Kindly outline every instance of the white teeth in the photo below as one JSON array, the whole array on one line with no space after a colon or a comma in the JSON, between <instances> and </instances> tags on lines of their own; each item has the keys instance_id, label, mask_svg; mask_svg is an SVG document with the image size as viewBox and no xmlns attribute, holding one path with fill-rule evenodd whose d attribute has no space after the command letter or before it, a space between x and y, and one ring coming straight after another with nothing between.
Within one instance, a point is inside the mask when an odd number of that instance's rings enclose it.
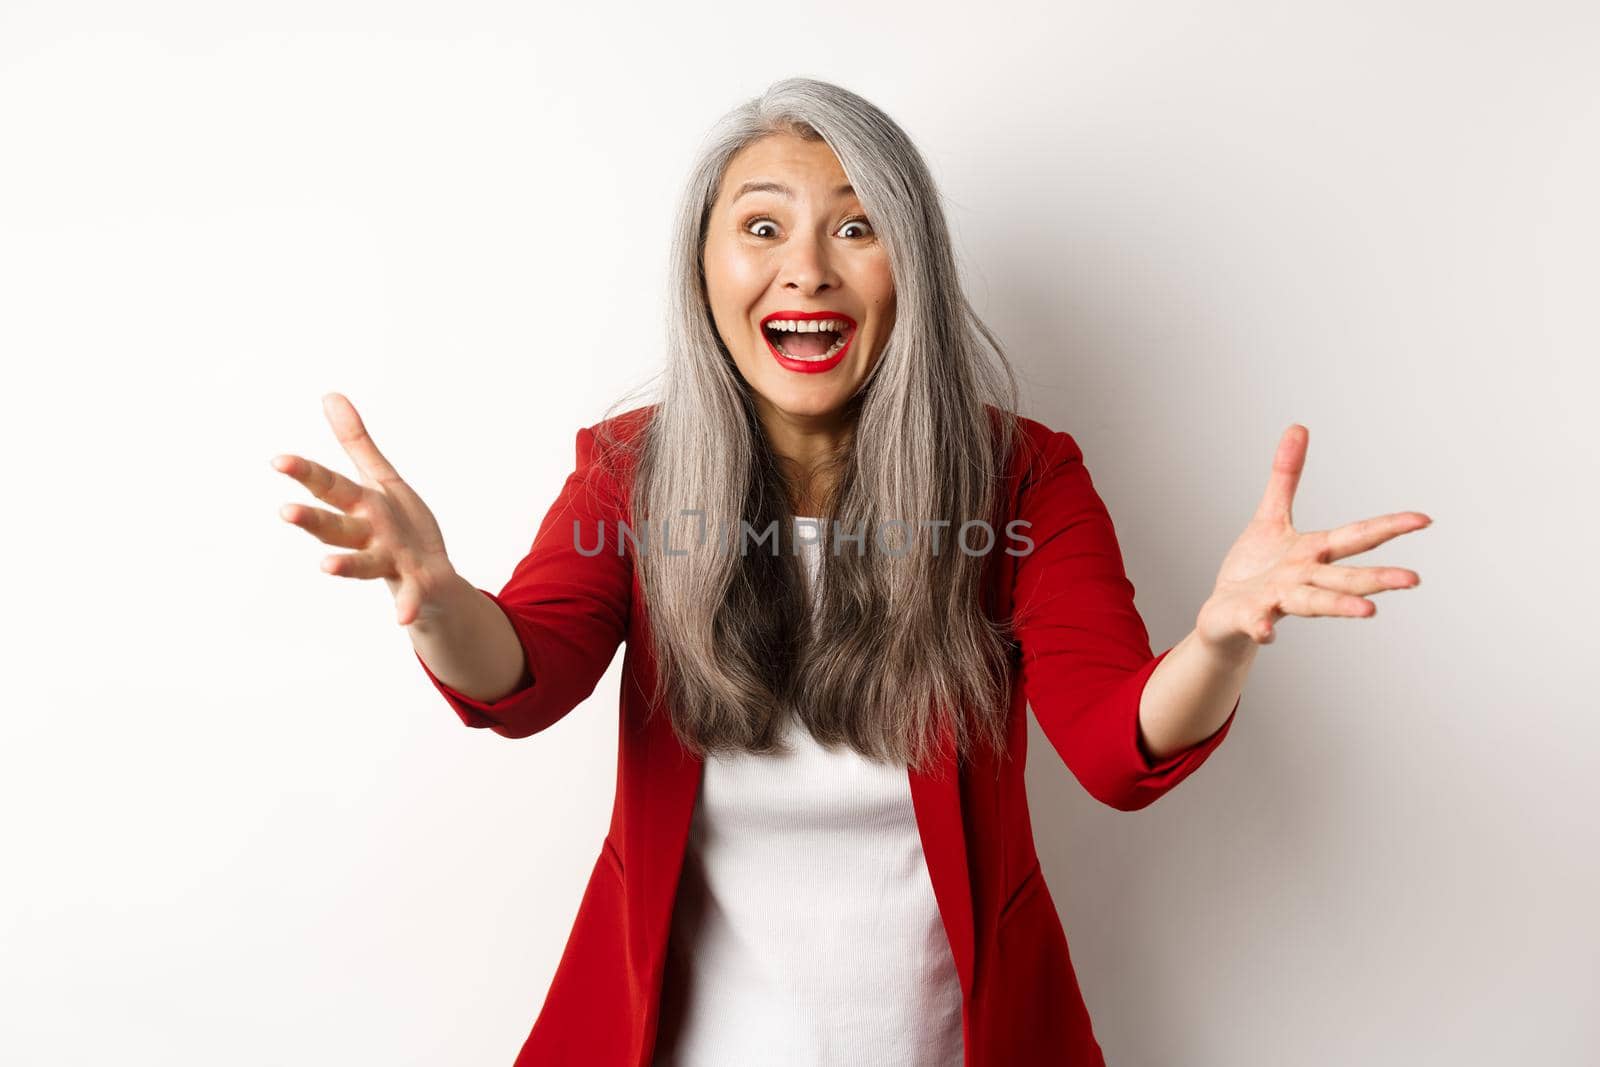
<instances>
[{"instance_id":1,"label":"white teeth","mask_svg":"<svg viewBox=\"0 0 1600 1067\"><path fill-rule=\"evenodd\" d=\"M809 333L826 331L838 333L838 337L828 351L816 356L789 356L785 353L786 358L809 362L825 361L837 355L849 340L850 327L847 320L772 320L764 324L766 328L781 332Z\"/></svg>"},{"instance_id":2,"label":"white teeth","mask_svg":"<svg viewBox=\"0 0 1600 1067\"><path fill-rule=\"evenodd\" d=\"M844 320L775 320L767 323L767 327L772 329L791 332L818 332L823 331L842 332L847 328Z\"/></svg>"}]
</instances>

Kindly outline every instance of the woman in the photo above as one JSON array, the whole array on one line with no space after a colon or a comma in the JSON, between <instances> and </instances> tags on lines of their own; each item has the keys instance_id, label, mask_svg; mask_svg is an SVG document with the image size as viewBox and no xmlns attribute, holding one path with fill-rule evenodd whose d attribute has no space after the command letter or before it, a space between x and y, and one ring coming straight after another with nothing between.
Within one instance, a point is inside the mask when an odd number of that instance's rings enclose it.
<instances>
[{"instance_id":1,"label":"woman","mask_svg":"<svg viewBox=\"0 0 1600 1067\"><path fill-rule=\"evenodd\" d=\"M694 170L679 216L663 396L578 431L576 464L525 556L497 595L455 574L433 515L380 454L347 399L330 393L326 413L365 485L293 455L273 463L338 511L288 505L282 517L350 553L326 558L329 574L387 580L425 673L466 724L518 739L546 729L588 696L624 640L617 800L561 962L517 1064L1103 1064L1034 846L1024 787L1027 704L1074 775L1097 799L1122 810L1144 808L1195 770L1227 735L1254 653L1283 615L1370 617L1368 594L1418 584L1412 570L1331 564L1430 522L1413 511L1307 534L1292 528L1289 509L1307 448L1303 426L1284 432L1260 508L1228 554L1190 635L1155 657L1109 519L1072 436L1016 415L1015 384L999 346L962 296L935 184L905 132L868 101L828 83L789 78L723 119Z\"/></svg>"}]
</instances>

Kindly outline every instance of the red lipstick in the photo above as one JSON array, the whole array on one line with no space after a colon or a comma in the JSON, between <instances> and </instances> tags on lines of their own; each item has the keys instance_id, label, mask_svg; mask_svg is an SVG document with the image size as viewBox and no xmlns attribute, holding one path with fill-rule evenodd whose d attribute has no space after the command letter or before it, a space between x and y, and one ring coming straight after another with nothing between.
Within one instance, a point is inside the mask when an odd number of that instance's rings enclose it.
<instances>
[{"instance_id":1,"label":"red lipstick","mask_svg":"<svg viewBox=\"0 0 1600 1067\"><path fill-rule=\"evenodd\" d=\"M823 373L837 366L848 354L857 332L857 324L852 317L838 312L825 310L821 311L777 311L763 317L760 324L760 331L764 342L775 360L787 370L802 373ZM838 350L824 359L805 360L789 356L774 345L766 329L768 323L774 321L814 321L831 319L844 323L843 341Z\"/></svg>"}]
</instances>

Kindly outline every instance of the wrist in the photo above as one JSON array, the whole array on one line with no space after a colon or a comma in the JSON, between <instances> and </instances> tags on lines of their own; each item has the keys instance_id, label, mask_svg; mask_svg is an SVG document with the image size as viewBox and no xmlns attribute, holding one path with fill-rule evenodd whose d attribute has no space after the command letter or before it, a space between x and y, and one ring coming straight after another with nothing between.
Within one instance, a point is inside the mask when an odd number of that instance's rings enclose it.
<instances>
[{"instance_id":1,"label":"wrist","mask_svg":"<svg viewBox=\"0 0 1600 1067\"><path fill-rule=\"evenodd\" d=\"M407 629L423 634L437 631L442 620L461 617L477 599L481 599L483 595L473 584L452 569L445 574L419 581L420 593L417 616Z\"/></svg>"}]
</instances>

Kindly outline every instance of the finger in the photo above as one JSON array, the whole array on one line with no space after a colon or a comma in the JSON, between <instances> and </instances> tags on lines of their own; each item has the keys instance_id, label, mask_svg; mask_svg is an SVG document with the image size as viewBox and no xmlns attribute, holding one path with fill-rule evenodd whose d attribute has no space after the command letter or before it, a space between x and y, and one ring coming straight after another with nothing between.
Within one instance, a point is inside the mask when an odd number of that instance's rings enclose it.
<instances>
[{"instance_id":1,"label":"finger","mask_svg":"<svg viewBox=\"0 0 1600 1067\"><path fill-rule=\"evenodd\" d=\"M1280 521L1287 525L1292 525L1292 503L1303 469L1310 431L1303 425L1296 423L1287 428L1281 437L1274 458L1267 486L1254 518L1262 520Z\"/></svg>"},{"instance_id":2,"label":"finger","mask_svg":"<svg viewBox=\"0 0 1600 1067\"><path fill-rule=\"evenodd\" d=\"M395 576L393 565L388 556L372 552L358 552L325 556L321 565L323 572L340 577L367 579Z\"/></svg>"},{"instance_id":3,"label":"finger","mask_svg":"<svg viewBox=\"0 0 1600 1067\"><path fill-rule=\"evenodd\" d=\"M1353 567L1319 563L1310 565L1303 569L1300 576L1304 583L1333 591L1360 596L1393 589L1410 588L1420 584L1420 576L1413 570L1391 567Z\"/></svg>"},{"instance_id":4,"label":"finger","mask_svg":"<svg viewBox=\"0 0 1600 1067\"><path fill-rule=\"evenodd\" d=\"M376 483L399 479L398 474L376 447L354 407L349 400L339 393L329 393L323 397L324 411L341 445L365 475Z\"/></svg>"},{"instance_id":5,"label":"finger","mask_svg":"<svg viewBox=\"0 0 1600 1067\"><path fill-rule=\"evenodd\" d=\"M1344 558L1367 551L1399 535L1421 529L1431 524L1431 518L1421 512L1397 512L1354 522L1323 532L1318 557L1323 562Z\"/></svg>"},{"instance_id":6,"label":"finger","mask_svg":"<svg viewBox=\"0 0 1600 1067\"><path fill-rule=\"evenodd\" d=\"M274 468L298 481L320 500L331 504L343 511L347 511L354 507L365 491L363 487L339 473L307 459L293 455L280 455L273 458L271 462Z\"/></svg>"},{"instance_id":7,"label":"finger","mask_svg":"<svg viewBox=\"0 0 1600 1067\"><path fill-rule=\"evenodd\" d=\"M1305 617L1332 616L1337 617L1370 617L1376 613L1376 604L1361 597L1315 586L1302 584L1294 586L1278 598L1277 609L1287 614Z\"/></svg>"},{"instance_id":8,"label":"finger","mask_svg":"<svg viewBox=\"0 0 1600 1067\"><path fill-rule=\"evenodd\" d=\"M279 513L284 520L305 530L325 543L341 547L357 549L365 547L370 540L372 532L371 524L362 517L342 515L322 509L291 503L280 508Z\"/></svg>"}]
</instances>

